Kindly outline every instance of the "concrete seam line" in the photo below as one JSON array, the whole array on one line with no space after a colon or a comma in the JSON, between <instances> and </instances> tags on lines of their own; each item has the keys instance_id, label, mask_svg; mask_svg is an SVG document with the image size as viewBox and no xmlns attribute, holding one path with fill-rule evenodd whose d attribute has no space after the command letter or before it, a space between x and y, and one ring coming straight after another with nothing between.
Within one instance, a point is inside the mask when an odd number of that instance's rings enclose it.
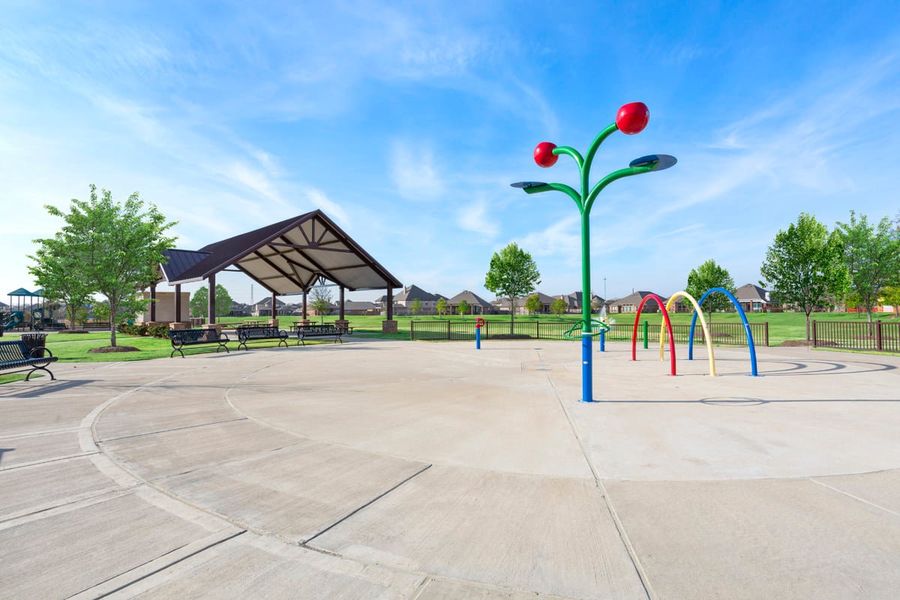
<instances>
[{"instance_id":1,"label":"concrete seam line","mask_svg":"<svg viewBox=\"0 0 900 600\"><path fill-rule=\"evenodd\" d=\"M213 541L174 560L117 587L111 590L92 597L98 599L108 597L148 578L174 566L203 552L233 539L246 533L245 531L237 531L227 536ZM108 582L115 578L124 576L131 572L163 558L169 554L176 553L191 544L187 544L126 571L118 575L97 584L69 598L77 597L78 594L85 595L93 588Z\"/></svg>"},{"instance_id":2,"label":"concrete seam line","mask_svg":"<svg viewBox=\"0 0 900 600\"><path fill-rule=\"evenodd\" d=\"M630 559L648 599L655 600L657 597L649 581L649 577L639 559L622 522L618 515L593 463L590 458L584 443L573 420L562 399L550 375L548 373L547 380L556 397L557 401L569 424L584 457L594 478L595 484L601 494L605 506Z\"/></svg>"},{"instance_id":3,"label":"concrete seam line","mask_svg":"<svg viewBox=\"0 0 900 600\"><path fill-rule=\"evenodd\" d=\"M78 429L79 443L84 452L100 451L99 450L95 428L96 423L103 412L116 401L137 392L161 382L171 377L175 376L175 372L121 393L108 399L96 407L82 419L81 423Z\"/></svg>"},{"instance_id":4,"label":"concrete seam line","mask_svg":"<svg viewBox=\"0 0 900 600\"><path fill-rule=\"evenodd\" d=\"M133 434L98 440L98 443L105 443L115 441L171 432L203 427L220 424L238 421L247 420L246 417L238 417L236 418L228 419L210 422L184 426Z\"/></svg>"},{"instance_id":5,"label":"concrete seam line","mask_svg":"<svg viewBox=\"0 0 900 600\"><path fill-rule=\"evenodd\" d=\"M427 465L380 494L355 509L351 512L302 542L300 546L306 546L312 541L371 505L427 470L433 465L428 464Z\"/></svg>"},{"instance_id":6,"label":"concrete seam line","mask_svg":"<svg viewBox=\"0 0 900 600\"><path fill-rule=\"evenodd\" d=\"M14 465L9 467L4 467L0 468L0 473L13 470L31 467L38 466L50 463L79 458L93 456L99 452L83 452L81 453L61 456Z\"/></svg>"},{"instance_id":7,"label":"concrete seam line","mask_svg":"<svg viewBox=\"0 0 900 600\"><path fill-rule=\"evenodd\" d=\"M811 477L807 479L813 483L814 483L840 494L848 497L862 503L881 510L895 516L900 517L900 512L895 511L870 501L845 491Z\"/></svg>"}]
</instances>

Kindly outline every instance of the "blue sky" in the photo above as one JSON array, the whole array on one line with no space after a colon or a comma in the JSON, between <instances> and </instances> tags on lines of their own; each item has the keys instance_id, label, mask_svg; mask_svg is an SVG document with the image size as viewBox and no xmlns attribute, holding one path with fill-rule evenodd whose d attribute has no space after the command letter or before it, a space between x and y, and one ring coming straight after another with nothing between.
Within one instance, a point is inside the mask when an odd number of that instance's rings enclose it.
<instances>
[{"instance_id":1,"label":"blue sky","mask_svg":"<svg viewBox=\"0 0 900 600\"><path fill-rule=\"evenodd\" d=\"M483 279L492 252L514 240L534 255L542 275L541 292L556 294L580 288L577 214L567 197L553 194L527 196L507 185L518 180L574 181L575 171L565 158L549 171L538 168L530 158L534 145L543 139L583 149L625 101L644 100L652 110L649 127L637 137L618 134L605 143L594 166L599 176L647 153L670 152L681 160L675 169L616 182L603 193L592 212L593 291L613 297L641 288L667 293L683 288L689 269L712 257L729 269L738 284L759 280L759 265L776 231L807 210L831 226L854 209L876 218L900 213L900 170L894 165L900 150L900 4L885 3L589 2L305 2L261 7L255 3L22 2L3 2L0 39L0 293L32 283L25 269L33 238L51 234L59 224L40 207L86 196L90 182L111 189L120 200L136 190L178 222L179 247L190 248L321 207L400 279L449 296L465 288L484 294ZM238 300L250 300L250 281L225 273L221 278Z\"/></svg>"}]
</instances>

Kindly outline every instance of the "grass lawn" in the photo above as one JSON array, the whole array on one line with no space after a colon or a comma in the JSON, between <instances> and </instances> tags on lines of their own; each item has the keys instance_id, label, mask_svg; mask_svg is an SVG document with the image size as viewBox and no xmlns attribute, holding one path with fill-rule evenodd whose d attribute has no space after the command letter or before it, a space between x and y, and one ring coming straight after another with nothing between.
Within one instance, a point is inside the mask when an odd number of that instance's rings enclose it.
<instances>
[{"instance_id":1,"label":"grass lawn","mask_svg":"<svg viewBox=\"0 0 900 600\"><path fill-rule=\"evenodd\" d=\"M787 340L805 340L805 317L803 313L786 312L782 313L751 313L747 315L750 322L769 322L770 346L780 345ZM415 317L397 316L398 334L382 334L381 329L384 316L348 316L347 318L354 330L354 336L383 338L388 339L409 339L410 321L435 319L472 320L475 316L460 317L455 315L443 317L425 315ZM864 321L866 316L854 313L813 313L812 318L818 320L847 321ZM541 320L554 321L559 320L578 321L581 315L565 314L558 317L554 315L516 316L517 320L528 321ZM718 312L705 316L713 322L740 322L739 314L732 312ZM619 324L634 324L634 314L612 314L608 316ZM652 325L659 325L662 317L660 313L643 313L640 321L646 320ZM673 313L671 316L674 323L690 323L691 313ZM247 320L259 320L252 317L226 317L219 319L224 323L234 324ZM279 317L281 327L285 329L300 318L293 317ZM485 319L491 321L509 321L509 315L484 315ZM892 314L878 313L872 317L885 320L898 321ZM329 316L324 319L325 323L332 323L337 317ZM319 323L321 319L310 319L314 323Z\"/></svg>"},{"instance_id":2,"label":"grass lawn","mask_svg":"<svg viewBox=\"0 0 900 600\"><path fill-rule=\"evenodd\" d=\"M59 362L109 362L143 360L157 358L168 358L172 350L171 344L168 339L117 334L117 344L123 346L132 346L140 349L136 352L112 353L89 353L90 349L109 345L109 332L92 332L83 334L50 333L47 339L47 346L54 355L59 358ZM215 352L216 344L184 348L185 356ZM277 346L277 340L266 340L250 343L250 349L272 347ZM229 345L231 351L235 353L237 345L236 337L232 335L231 339L235 341ZM7 333L3 339L18 337ZM175 358L181 358L177 353Z\"/></svg>"},{"instance_id":3,"label":"grass lawn","mask_svg":"<svg viewBox=\"0 0 900 600\"><path fill-rule=\"evenodd\" d=\"M787 340L805 340L805 317L803 313L786 312L782 313L751 313L747 315L750 322L769 322L769 331L770 345L779 345ZM414 317L398 316L398 333L390 336L381 333L381 324L384 318L380 316L347 316L355 335L382 337L394 339L409 339L410 321L414 319L424 320L435 319L472 320L473 316L449 316L445 317L423 316ZM816 313L811 316L817 320L846 321L864 321L866 316L853 313ZM549 321L564 320L575 321L580 320L580 315L565 314L558 317L554 315L516 316L516 320L545 320ZM731 312L718 312L706 317L713 322L740 322L739 314ZM634 324L634 314L612 314L608 316L618 324ZM659 325L662 318L661 313L643 313L640 321L646 320L652 325ZM691 313L673 313L671 317L674 323L690 323ZM509 315L484 315L485 319L491 321L509 321ZM896 318L889 314L879 313L872 317L897 322ZM332 322L334 317L326 317L325 322ZM296 318L288 318L289 325ZM280 318L282 327L285 323L284 318Z\"/></svg>"},{"instance_id":4,"label":"grass lawn","mask_svg":"<svg viewBox=\"0 0 900 600\"><path fill-rule=\"evenodd\" d=\"M109 335L106 331L82 334L51 333L48 337L47 345L60 362L104 362L142 360L157 358L168 358L171 351L171 345L168 339L133 336L119 334L117 338L118 344L139 347L139 352L119 353L89 353L90 349L109 345ZM446 319L472 321L473 316L460 317L455 315L446 317L424 316L411 317L397 316L398 332L394 334L383 334L381 329L384 318L380 316L347 316L354 330L353 337L409 340L410 321L415 320ZM805 316L801 313L752 313L747 316L751 322L769 322L770 345L779 345L787 340L805 340ZM818 320L847 321L863 321L866 316L846 313L818 313L813 316ZM559 317L554 315L516 316L517 320L528 321L539 320L548 321L565 320L574 322L580 319L579 315L567 314ZM710 319L715 322L740 322L739 316L735 313L714 313ZM216 351L214 345L197 346L184 349L186 355L202 354ZM634 314L613 314L609 317L619 324L633 324ZM642 314L641 319L658 326L661 320L661 313ZM671 316L675 323L690 323L691 313L675 313ZM277 346L277 340L251 342L250 349ZM233 325L246 320L257 320L250 317L242 318L225 317L220 319L224 325ZM0 383L22 379L24 375L12 374L0 375ZM288 329L297 317L279 317L281 328ZM485 315L485 320L505 322L509 320L509 315ZM896 318L889 314L876 314L876 318L897 322ZM236 351L236 336L232 335L231 351ZM1 339L15 339L19 335L8 333ZM334 316L325 318L326 324L335 321ZM307 343L332 343L329 339ZM313 319L316 324L321 320Z\"/></svg>"}]
</instances>

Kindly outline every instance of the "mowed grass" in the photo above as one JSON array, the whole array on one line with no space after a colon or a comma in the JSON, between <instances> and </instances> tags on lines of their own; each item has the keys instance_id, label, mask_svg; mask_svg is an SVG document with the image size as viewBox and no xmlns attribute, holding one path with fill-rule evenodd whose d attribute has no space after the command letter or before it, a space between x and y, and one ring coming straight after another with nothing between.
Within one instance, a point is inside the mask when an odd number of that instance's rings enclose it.
<instances>
[{"instance_id":1,"label":"mowed grass","mask_svg":"<svg viewBox=\"0 0 900 600\"><path fill-rule=\"evenodd\" d=\"M410 321L417 320L447 319L471 321L479 315L469 315L462 317L457 315L447 316L422 315L414 317L406 316L394 317L398 324L398 334L383 334L381 330L384 316L347 316L355 336L391 339L410 339ZM782 313L747 313L748 320L752 323L768 322L770 346L779 345L788 340L805 340L805 314L795 312L784 312ZM812 318L818 320L841 321L865 321L865 315L854 313L813 313ZM580 320L580 314L565 314L560 316L552 315L517 315L515 319L523 321L553 321L564 320L574 322ZM734 312L717 312L711 314L705 313L709 322L740 322L740 316ZM632 325L636 316L632 313L607 315L614 323ZM659 325L662 319L661 313L642 313L640 321L648 321L650 325ZM671 313L673 323L690 324L691 313ZM300 318L293 317L279 317L279 323L282 328L287 328ZM248 320L259 320L252 317L221 318L221 322L233 324ZM509 315L484 315L485 320L509 322ZM873 318L897 322L897 318L887 313L875 313ZM324 318L324 323L333 323L336 317L330 316ZM311 323L320 323L322 319L312 318Z\"/></svg>"},{"instance_id":2,"label":"mowed grass","mask_svg":"<svg viewBox=\"0 0 900 600\"><path fill-rule=\"evenodd\" d=\"M81 334L49 333L46 344L55 357L59 357L59 362L110 362L144 360L169 357L172 350L171 342L167 339L117 334L117 345L135 347L140 350L133 352L99 353L90 353L91 349L109 346L109 333L99 332ZM186 356L215 352L217 345L190 346L183 349ZM272 347L277 346L277 340L263 340L249 343L250 349ZM237 339L235 335L229 334L230 339L229 348L232 352L237 351ZM2 339L16 339L19 335L7 333ZM294 345L296 340L289 340L289 344ZM179 359L177 352L174 359Z\"/></svg>"},{"instance_id":3,"label":"mowed grass","mask_svg":"<svg viewBox=\"0 0 900 600\"><path fill-rule=\"evenodd\" d=\"M60 362L111 362L169 358L172 348L168 339L134 336L121 334L117 335L117 344L137 347L137 352L113 353L91 353L89 350L109 345L109 332L93 332L84 334L50 333L47 339L47 345ZM445 319L471 321L475 316L397 316L398 333L385 335L381 330L384 317L377 316L347 316L353 331L352 337L410 340L410 323L414 320ZM770 345L777 346L788 340L805 340L805 316L801 313L748 313L750 322L769 322ZM554 315L516 316L517 321L579 321L580 315L566 314L558 317ZM813 316L818 320L843 321L865 321L865 315L842 313L818 313ZM712 322L741 322L737 313L726 312L707 315ZM216 345L202 345L183 349L186 356L215 352ZM619 324L632 325L635 314L612 314L608 317ZM644 313L640 318L657 327L661 321L661 313ZM277 346L277 340L253 341L249 349L269 348ZM672 318L675 323L690 323L691 313L673 313ZM226 326L232 326L240 322L259 319L226 317L219 320ZM294 317L279 317L279 327L287 330L298 319ZM0 373L0 383L22 379L25 375ZM510 315L484 315L485 320L507 322ZM872 317L893 322L899 321L894 315L879 313ZM238 351L236 335L230 332L231 342L229 346L232 352ZM7 333L2 339L16 339L19 334ZM333 343L329 338L306 343ZM334 323L335 317L325 317L324 323ZM288 340L291 347L297 342L293 336ZM320 323L322 319L310 319L314 323Z\"/></svg>"}]
</instances>

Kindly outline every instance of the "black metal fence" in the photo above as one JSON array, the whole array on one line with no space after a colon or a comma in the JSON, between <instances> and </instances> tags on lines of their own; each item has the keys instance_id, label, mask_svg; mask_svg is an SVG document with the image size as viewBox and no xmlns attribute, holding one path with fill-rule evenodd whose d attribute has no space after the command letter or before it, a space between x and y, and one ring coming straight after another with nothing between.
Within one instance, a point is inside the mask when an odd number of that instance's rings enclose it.
<instances>
[{"instance_id":1,"label":"black metal fence","mask_svg":"<svg viewBox=\"0 0 900 600\"><path fill-rule=\"evenodd\" d=\"M571 320L550 321L546 320L516 320L515 322L487 320L482 330L482 339L513 339L517 338L567 340L565 333L576 323ZM410 339L415 340L473 340L475 336L475 320L451 320L429 319L429 320L410 320ZM709 323L710 333L714 344L731 345L747 345L745 329L742 323ZM633 325L616 323L611 325L606 337L607 341L631 341ZM768 322L750 324L755 344L761 346L769 346ZM673 324L673 333L676 343L687 344L690 326L686 324ZM659 342L660 326L647 323L646 332L648 343ZM704 344L705 340L702 328L698 322L695 331L695 344ZM638 327L638 340L642 342L644 338L645 324L641 323ZM580 334L576 333L574 337L580 339Z\"/></svg>"},{"instance_id":2,"label":"black metal fence","mask_svg":"<svg viewBox=\"0 0 900 600\"><path fill-rule=\"evenodd\" d=\"M900 322L885 322L878 320L871 322L822 321L812 320L812 327L813 347L825 347L854 350L900 352Z\"/></svg>"}]
</instances>

